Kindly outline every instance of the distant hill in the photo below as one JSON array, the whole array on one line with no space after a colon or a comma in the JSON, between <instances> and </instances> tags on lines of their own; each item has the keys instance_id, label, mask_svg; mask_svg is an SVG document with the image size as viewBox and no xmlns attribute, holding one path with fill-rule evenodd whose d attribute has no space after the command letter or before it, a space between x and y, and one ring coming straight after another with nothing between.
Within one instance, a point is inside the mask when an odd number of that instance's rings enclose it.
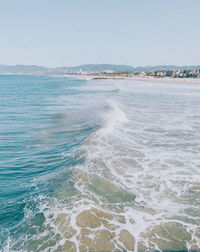
<instances>
[{"instance_id":1,"label":"distant hill","mask_svg":"<svg viewBox=\"0 0 200 252\"><path fill-rule=\"evenodd\" d=\"M142 66L136 67L135 66L134 71L147 71L151 72L161 70L159 71L164 70L188 70L192 69L194 70L198 70L200 69L200 65L192 66L184 66L168 65L158 65L156 66Z\"/></svg>"},{"instance_id":2,"label":"distant hill","mask_svg":"<svg viewBox=\"0 0 200 252\"><path fill-rule=\"evenodd\" d=\"M0 65L0 74L38 74L48 72L48 68L47 67L32 65L16 65L12 66L4 65Z\"/></svg>"},{"instance_id":3,"label":"distant hill","mask_svg":"<svg viewBox=\"0 0 200 252\"><path fill-rule=\"evenodd\" d=\"M42 66L32 65L16 65L12 66L4 65L0 65L0 74L12 74L12 75L16 74L29 75L27 74L34 75L59 74L75 73L86 72L93 72L97 73L102 72L107 70L111 70L115 72L119 72L146 71L168 70L175 70L173 69L181 70L185 70L191 69L198 70L200 69L200 65L196 66L181 66L167 65L149 66L145 66L133 67L128 65L124 65L102 64L86 64L84 65L75 66L69 67L64 67L50 68Z\"/></svg>"},{"instance_id":4,"label":"distant hill","mask_svg":"<svg viewBox=\"0 0 200 252\"><path fill-rule=\"evenodd\" d=\"M134 69L132 66L124 65L101 64L87 64L85 65L76 66L70 67L65 67L49 68L41 66L31 65L16 65L12 66L4 65L0 65L0 74L52 74L71 73L75 73L83 71L84 72L100 72L108 70L112 70L116 72L121 71L119 72L128 71L133 71Z\"/></svg>"},{"instance_id":5,"label":"distant hill","mask_svg":"<svg viewBox=\"0 0 200 252\"><path fill-rule=\"evenodd\" d=\"M131 66L127 65L119 65L103 64L89 64L87 65L82 65L78 67L74 67L76 68L80 68L84 71L94 71L101 72L106 70L121 71L121 72L126 71L132 71L135 69Z\"/></svg>"},{"instance_id":6,"label":"distant hill","mask_svg":"<svg viewBox=\"0 0 200 252\"><path fill-rule=\"evenodd\" d=\"M135 69L131 66L127 65L121 65L103 64L84 64L86 65L82 65L70 67L65 67L55 68L54 71L59 72L63 72L70 73L68 72L74 73L83 71L84 72L97 72L95 73L102 72L107 70L111 70L115 72L133 71Z\"/></svg>"}]
</instances>

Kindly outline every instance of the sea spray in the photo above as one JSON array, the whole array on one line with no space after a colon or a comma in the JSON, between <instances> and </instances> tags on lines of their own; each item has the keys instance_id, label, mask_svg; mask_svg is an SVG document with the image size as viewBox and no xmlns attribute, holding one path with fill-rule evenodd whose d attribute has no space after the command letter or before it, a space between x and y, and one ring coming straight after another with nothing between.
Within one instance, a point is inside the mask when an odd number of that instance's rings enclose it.
<instances>
[{"instance_id":1,"label":"sea spray","mask_svg":"<svg viewBox=\"0 0 200 252\"><path fill-rule=\"evenodd\" d=\"M21 91L16 101L20 109L12 101L6 111L23 112L26 118L20 117L12 125L12 117L4 116L3 121L10 125L9 134L6 139L1 141L6 147L1 165L8 174L3 178L10 183L10 174L16 178L15 199L13 202L10 194L1 195L5 203L9 200L13 215L6 215L6 208L0 208L5 222L0 223L4 230L1 243L3 251L159 251L185 251L190 250L197 251L200 246L199 208L200 210L199 158L200 146L197 140L200 136L199 123L200 88L195 85L185 85L173 83L160 84L151 82L92 80L86 81L60 78L15 77L11 82L12 90L2 90L13 100L16 81L21 81L21 89L26 88L32 95L26 99ZM14 223L14 227L9 228L8 222ZM5 134L6 129L1 127L1 133ZM15 144L14 151L8 144ZM22 206L15 208L22 199ZM15 138L21 132L21 138ZM9 185L9 191L15 188ZM22 194L22 188L27 188ZM19 216L19 220L12 217ZM37 83L36 89L33 83ZM12 164L12 170L8 164Z\"/></svg>"}]
</instances>

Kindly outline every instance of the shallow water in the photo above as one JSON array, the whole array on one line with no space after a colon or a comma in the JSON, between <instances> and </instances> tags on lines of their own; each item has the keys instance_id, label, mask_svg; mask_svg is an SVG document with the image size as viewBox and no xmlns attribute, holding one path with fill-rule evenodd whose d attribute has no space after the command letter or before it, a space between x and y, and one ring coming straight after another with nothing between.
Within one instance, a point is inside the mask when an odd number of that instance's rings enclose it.
<instances>
[{"instance_id":1,"label":"shallow water","mask_svg":"<svg viewBox=\"0 0 200 252\"><path fill-rule=\"evenodd\" d=\"M200 251L200 161L199 156L200 148L200 86L195 84L110 80L76 80L72 79L24 76L0 76L0 211L0 246L2 251Z\"/></svg>"}]
</instances>

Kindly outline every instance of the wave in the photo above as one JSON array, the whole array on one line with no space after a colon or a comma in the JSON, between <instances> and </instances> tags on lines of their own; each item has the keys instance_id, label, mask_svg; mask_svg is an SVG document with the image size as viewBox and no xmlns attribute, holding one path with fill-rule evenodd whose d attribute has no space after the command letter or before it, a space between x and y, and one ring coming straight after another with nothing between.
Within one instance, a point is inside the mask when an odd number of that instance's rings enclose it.
<instances>
[{"instance_id":1,"label":"wave","mask_svg":"<svg viewBox=\"0 0 200 252\"><path fill-rule=\"evenodd\" d=\"M109 100L108 102L107 100L105 107L104 105L103 111L101 115L101 128L94 134L104 136L112 133L115 129L115 127L120 126L118 125L124 124L128 122L128 119L125 113L124 113L120 107L119 103L113 100Z\"/></svg>"},{"instance_id":2,"label":"wave","mask_svg":"<svg viewBox=\"0 0 200 252\"><path fill-rule=\"evenodd\" d=\"M4 247L4 251L155 251L179 251L196 250L200 247L199 204L198 158L191 152L186 154L182 149L170 148L171 141L178 142L180 135L175 134L169 139L168 133L173 131L177 126L168 127L168 120L175 121L174 114L166 114L169 104L163 104L161 98L157 99L156 104L152 104L152 97L146 100L147 93L140 89L140 95L144 93L142 105L136 95L133 105L133 97L128 95L130 89L134 93L137 88L128 82L128 92L124 86L122 91L105 93L94 92L96 86L82 87L85 91L92 89L93 95L82 110L82 119L78 128L80 132L75 135L78 139L85 126L91 125L93 118L98 124L86 137L77 143L71 151L61 155L70 158L70 165L66 162L66 169L56 173L47 182L52 185L56 185L55 190L49 195L42 194L35 198L38 209L30 213L30 207L26 207L26 219L8 240ZM74 127L73 112L69 109L70 114L61 124L69 122L72 132ZM77 104L85 104L84 95L76 97L70 108ZM93 111L86 112L88 107L94 105L96 100L98 104ZM106 91L113 90L113 82L110 86L106 83ZM104 91L104 86L98 86L99 90ZM85 118L88 123L88 117L90 123L82 124ZM158 93L157 84L154 93ZM154 84L151 84L151 93ZM100 98L107 96L106 100ZM179 111L183 117L182 109ZM162 106L166 106L162 112Z\"/></svg>"}]
</instances>

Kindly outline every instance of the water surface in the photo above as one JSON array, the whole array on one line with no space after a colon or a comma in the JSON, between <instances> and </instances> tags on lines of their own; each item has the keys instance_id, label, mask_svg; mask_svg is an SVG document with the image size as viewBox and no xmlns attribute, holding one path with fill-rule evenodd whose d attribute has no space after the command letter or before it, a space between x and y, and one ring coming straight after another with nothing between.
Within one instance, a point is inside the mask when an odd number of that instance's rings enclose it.
<instances>
[{"instance_id":1,"label":"water surface","mask_svg":"<svg viewBox=\"0 0 200 252\"><path fill-rule=\"evenodd\" d=\"M0 76L0 231L0 247L2 251L168 251L197 251L200 247L200 158L200 86L196 84L111 80L80 80L61 78L22 76Z\"/></svg>"}]
</instances>

